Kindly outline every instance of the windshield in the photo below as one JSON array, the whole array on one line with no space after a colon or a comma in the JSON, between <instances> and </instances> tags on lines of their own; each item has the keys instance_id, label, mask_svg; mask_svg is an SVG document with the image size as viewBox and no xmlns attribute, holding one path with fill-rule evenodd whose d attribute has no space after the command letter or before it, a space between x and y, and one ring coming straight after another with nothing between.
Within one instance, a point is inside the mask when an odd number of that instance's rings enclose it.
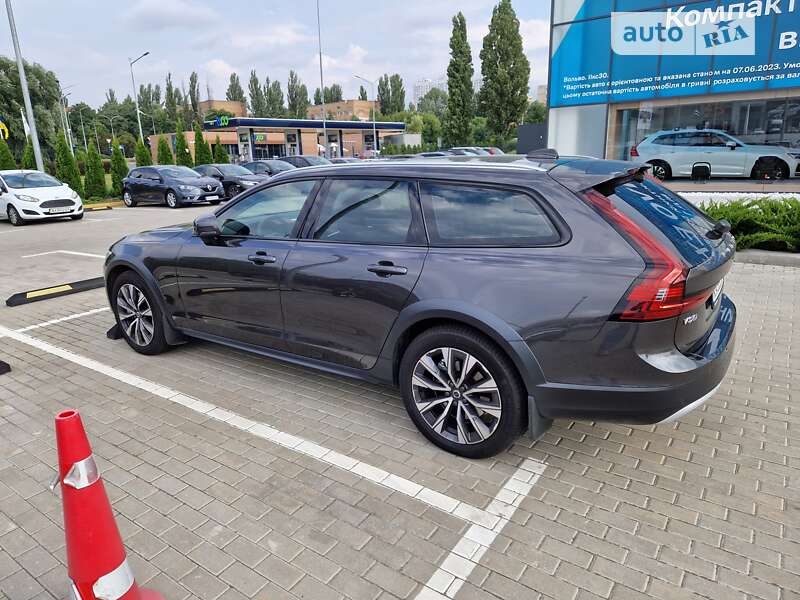
<instances>
[{"instance_id":1,"label":"windshield","mask_svg":"<svg viewBox=\"0 0 800 600\"><path fill-rule=\"evenodd\" d=\"M217 167L224 175L231 176L252 175L253 173L245 168L239 165L226 165L217 165Z\"/></svg>"},{"instance_id":2,"label":"windshield","mask_svg":"<svg viewBox=\"0 0 800 600\"><path fill-rule=\"evenodd\" d=\"M291 170L296 168L295 166L289 163L279 160L270 160L266 161L271 169L276 172Z\"/></svg>"},{"instance_id":3,"label":"windshield","mask_svg":"<svg viewBox=\"0 0 800 600\"><path fill-rule=\"evenodd\" d=\"M305 156L306 159L310 165L328 165L333 164L329 160L323 157L311 156Z\"/></svg>"},{"instance_id":4,"label":"windshield","mask_svg":"<svg viewBox=\"0 0 800 600\"><path fill-rule=\"evenodd\" d=\"M184 166L172 166L168 167L161 167L156 170L162 175L166 177L187 178L199 178L200 176L196 171Z\"/></svg>"},{"instance_id":5,"label":"windshield","mask_svg":"<svg viewBox=\"0 0 800 600\"><path fill-rule=\"evenodd\" d=\"M21 173L7 174L3 175L3 179L9 188L20 189L31 188L58 187L63 185L62 182L47 174L38 172L32 173Z\"/></svg>"}]
</instances>

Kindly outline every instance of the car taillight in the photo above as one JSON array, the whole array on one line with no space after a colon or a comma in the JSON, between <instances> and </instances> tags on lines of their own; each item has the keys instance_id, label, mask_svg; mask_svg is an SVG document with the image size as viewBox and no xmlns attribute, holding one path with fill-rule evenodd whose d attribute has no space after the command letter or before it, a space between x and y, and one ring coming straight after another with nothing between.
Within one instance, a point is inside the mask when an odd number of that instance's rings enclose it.
<instances>
[{"instance_id":1,"label":"car taillight","mask_svg":"<svg viewBox=\"0 0 800 600\"><path fill-rule=\"evenodd\" d=\"M630 152L630 156L633 158L637 158L641 155L639 153L636 145L635 145L631 148Z\"/></svg>"},{"instance_id":2,"label":"car taillight","mask_svg":"<svg viewBox=\"0 0 800 600\"><path fill-rule=\"evenodd\" d=\"M615 207L609 198L594 189L584 193L585 200L591 205L637 249L646 263L645 271L638 276L616 308L612 316L614 320L635 321L650 321L674 317L707 300L709 291L685 298L685 286L687 271L680 260L634 221Z\"/></svg>"}]
</instances>

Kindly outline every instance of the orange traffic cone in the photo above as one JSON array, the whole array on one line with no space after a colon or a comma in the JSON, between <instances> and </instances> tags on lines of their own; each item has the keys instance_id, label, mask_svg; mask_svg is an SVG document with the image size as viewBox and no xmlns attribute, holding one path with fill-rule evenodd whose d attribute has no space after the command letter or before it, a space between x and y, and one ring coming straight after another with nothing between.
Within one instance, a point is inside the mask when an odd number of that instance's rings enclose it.
<instances>
[{"instance_id":1,"label":"orange traffic cone","mask_svg":"<svg viewBox=\"0 0 800 600\"><path fill-rule=\"evenodd\" d=\"M55 421L56 437L59 461L59 472L53 486L62 483L63 506L68 568L68 574L71 581L70 592L71 600L164 600L156 591L138 588L128 562L117 526L79 414L74 409L57 414Z\"/></svg>"}]
</instances>

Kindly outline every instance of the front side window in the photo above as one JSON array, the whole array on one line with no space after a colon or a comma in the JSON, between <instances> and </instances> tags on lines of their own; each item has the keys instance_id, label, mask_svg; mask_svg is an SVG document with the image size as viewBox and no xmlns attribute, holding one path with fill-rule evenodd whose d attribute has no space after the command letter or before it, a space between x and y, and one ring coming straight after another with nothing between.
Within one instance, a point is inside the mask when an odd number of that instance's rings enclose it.
<instances>
[{"instance_id":1,"label":"front side window","mask_svg":"<svg viewBox=\"0 0 800 600\"><path fill-rule=\"evenodd\" d=\"M315 186L314 180L285 183L257 191L223 212L219 217L221 234L226 236L270 238L289 238L305 201Z\"/></svg>"},{"instance_id":2,"label":"front side window","mask_svg":"<svg viewBox=\"0 0 800 600\"><path fill-rule=\"evenodd\" d=\"M423 182L421 186L423 206L431 244L443 246L494 246L499 245L530 246L551 245L560 242L560 234L540 205L528 194L512 190L466 185Z\"/></svg>"},{"instance_id":3,"label":"front side window","mask_svg":"<svg viewBox=\"0 0 800 600\"><path fill-rule=\"evenodd\" d=\"M408 182L391 180L332 180L323 196L321 208L316 219L312 237L318 240L338 242L395 245L424 243L424 233L419 219L415 217L414 204L417 198L411 192L411 186Z\"/></svg>"}]
</instances>

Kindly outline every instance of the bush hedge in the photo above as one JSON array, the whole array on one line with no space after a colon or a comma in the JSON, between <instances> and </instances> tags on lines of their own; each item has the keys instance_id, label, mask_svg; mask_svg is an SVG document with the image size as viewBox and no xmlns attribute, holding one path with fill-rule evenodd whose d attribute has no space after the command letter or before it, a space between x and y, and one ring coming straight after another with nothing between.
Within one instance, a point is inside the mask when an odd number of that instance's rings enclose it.
<instances>
[{"instance_id":1,"label":"bush hedge","mask_svg":"<svg viewBox=\"0 0 800 600\"><path fill-rule=\"evenodd\" d=\"M731 231L736 238L737 248L742 249L752 248L793 252L800 252L800 198L768 198L741 200L726 202L710 202L703 205L703 210L714 219L725 219L731 223Z\"/></svg>"}]
</instances>

